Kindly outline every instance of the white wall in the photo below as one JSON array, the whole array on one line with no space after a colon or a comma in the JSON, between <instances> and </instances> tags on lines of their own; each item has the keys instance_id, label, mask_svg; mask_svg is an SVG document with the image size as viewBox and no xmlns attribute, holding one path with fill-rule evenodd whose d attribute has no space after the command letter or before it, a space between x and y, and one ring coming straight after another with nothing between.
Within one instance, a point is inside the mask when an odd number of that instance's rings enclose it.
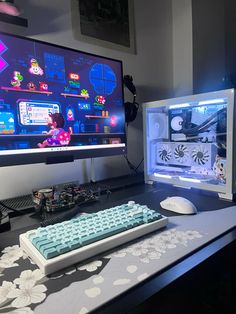
<instances>
[{"instance_id":1,"label":"white wall","mask_svg":"<svg viewBox=\"0 0 236 314\"><path fill-rule=\"evenodd\" d=\"M192 0L173 0L172 3L173 25L173 74L174 96L180 96L192 94L193 86L193 66L192 55L193 51L192 46Z\"/></svg>"},{"instance_id":2,"label":"white wall","mask_svg":"<svg viewBox=\"0 0 236 314\"><path fill-rule=\"evenodd\" d=\"M137 101L141 103L147 101L170 97L173 89L172 33L172 0L135 0L135 20L137 55L105 48L79 41L74 38L71 23L71 3L67 0L55 0L51 1L45 0L14 0L24 11L23 17L28 19L29 27L25 28L0 22L0 30L34 38L53 43L122 60L124 68L124 74L132 74L138 93ZM31 193L31 189L74 180L89 181L89 160L80 160L73 163L68 163L57 165L48 165L40 164L0 168L0 180L1 184L0 199ZM124 158L120 156L105 158L99 158L95 159L96 171L96 178L101 179L129 173L129 169ZM137 165L143 157L142 138L142 117L140 111L136 120L128 127L128 156L131 162ZM125 100L129 101L133 98L125 90Z\"/></svg>"}]
</instances>

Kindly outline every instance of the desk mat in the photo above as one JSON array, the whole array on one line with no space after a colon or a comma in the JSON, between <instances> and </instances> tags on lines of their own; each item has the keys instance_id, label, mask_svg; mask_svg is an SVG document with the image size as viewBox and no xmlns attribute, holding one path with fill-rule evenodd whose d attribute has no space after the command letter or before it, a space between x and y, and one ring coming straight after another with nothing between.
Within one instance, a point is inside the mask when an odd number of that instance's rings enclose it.
<instances>
[{"instance_id":1,"label":"desk mat","mask_svg":"<svg viewBox=\"0 0 236 314\"><path fill-rule=\"evenodd\" d=\"M44 276L34 263L28 259L18 245L18 239L16 239L15 244L4 248L0 260L0 313L29 314L43 314L47 313L54 314L84 314L94 310L149 277L155 274L193 252L235 226L236 218L236 206L208 212L200 212L196 215L190 216L170 216L168 225L163 229L93 258L85 263L78 264L49 276Z\"/></svg>"}]
</instances>

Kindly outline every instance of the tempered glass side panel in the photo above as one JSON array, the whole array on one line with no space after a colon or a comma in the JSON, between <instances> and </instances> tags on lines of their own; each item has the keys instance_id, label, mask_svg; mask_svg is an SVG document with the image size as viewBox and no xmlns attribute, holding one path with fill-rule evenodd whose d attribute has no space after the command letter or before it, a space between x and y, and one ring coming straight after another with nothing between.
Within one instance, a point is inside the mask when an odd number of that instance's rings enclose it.
<instances>
[{"instance_id":1,"label":"tempered glass side panel","mask_svg":"<svg viewBox=\"0 0 236 314\"><path fill-rule=\"evenodd\" d=\"M233 147L232 134L233 108L229 111L228 106L232 107L235 103L227 97L227 93L217 93L215 99L211 93L201 96L191 96L181 98L185 102L180 102L180 98L169 100L156 102L156 106L151 103L145 107L145 131L146 136L145 140L146 172L147 176L162 182L166 180L171 183L185 186L188 185L220 192L225 192L232 183L232 155Z\"/></svg>"}]
</instances>

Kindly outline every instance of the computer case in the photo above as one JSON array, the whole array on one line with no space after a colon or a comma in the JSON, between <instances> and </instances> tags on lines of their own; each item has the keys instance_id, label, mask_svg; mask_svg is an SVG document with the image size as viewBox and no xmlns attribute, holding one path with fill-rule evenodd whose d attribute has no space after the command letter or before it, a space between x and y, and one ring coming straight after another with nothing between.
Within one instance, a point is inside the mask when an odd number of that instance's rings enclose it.
<instances>
[{"instance_id":1,"label":"computer case","mask_svg":"<svg viewBox=\"0 0 236 314\"><path fill-rule=\"evenodd\" d=\"M235 89L229 89L156 101L143 103L144 148L145 172L145 183L160 182L167 183L186 188L195 188L219 193L220 197L232 200L236 190L235 165L235 126L236 122L235 115Z\"/></svg>"}]
</instances>

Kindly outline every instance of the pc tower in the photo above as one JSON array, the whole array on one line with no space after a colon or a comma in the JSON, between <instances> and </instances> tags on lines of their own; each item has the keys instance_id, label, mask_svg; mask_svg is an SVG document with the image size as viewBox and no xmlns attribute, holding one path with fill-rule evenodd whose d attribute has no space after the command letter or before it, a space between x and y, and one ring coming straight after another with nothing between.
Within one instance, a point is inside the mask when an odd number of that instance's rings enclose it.
<instances>
[{"instance_id":1,"label":"pc tower","mask_svg":"<svg viewBox=\"0 0 236 314\"><path fill-rule=\"evenodd\" d=\"M234 163L235 149L235 89L229 89L199 94L186 96L170 99L154 101L144 104L143 109L145 172L145 182L161 182L187 188L193 188L217 192L221 198L232 199L236 190L235 183L235 167Z\"/></svg>"}]
</instances>

